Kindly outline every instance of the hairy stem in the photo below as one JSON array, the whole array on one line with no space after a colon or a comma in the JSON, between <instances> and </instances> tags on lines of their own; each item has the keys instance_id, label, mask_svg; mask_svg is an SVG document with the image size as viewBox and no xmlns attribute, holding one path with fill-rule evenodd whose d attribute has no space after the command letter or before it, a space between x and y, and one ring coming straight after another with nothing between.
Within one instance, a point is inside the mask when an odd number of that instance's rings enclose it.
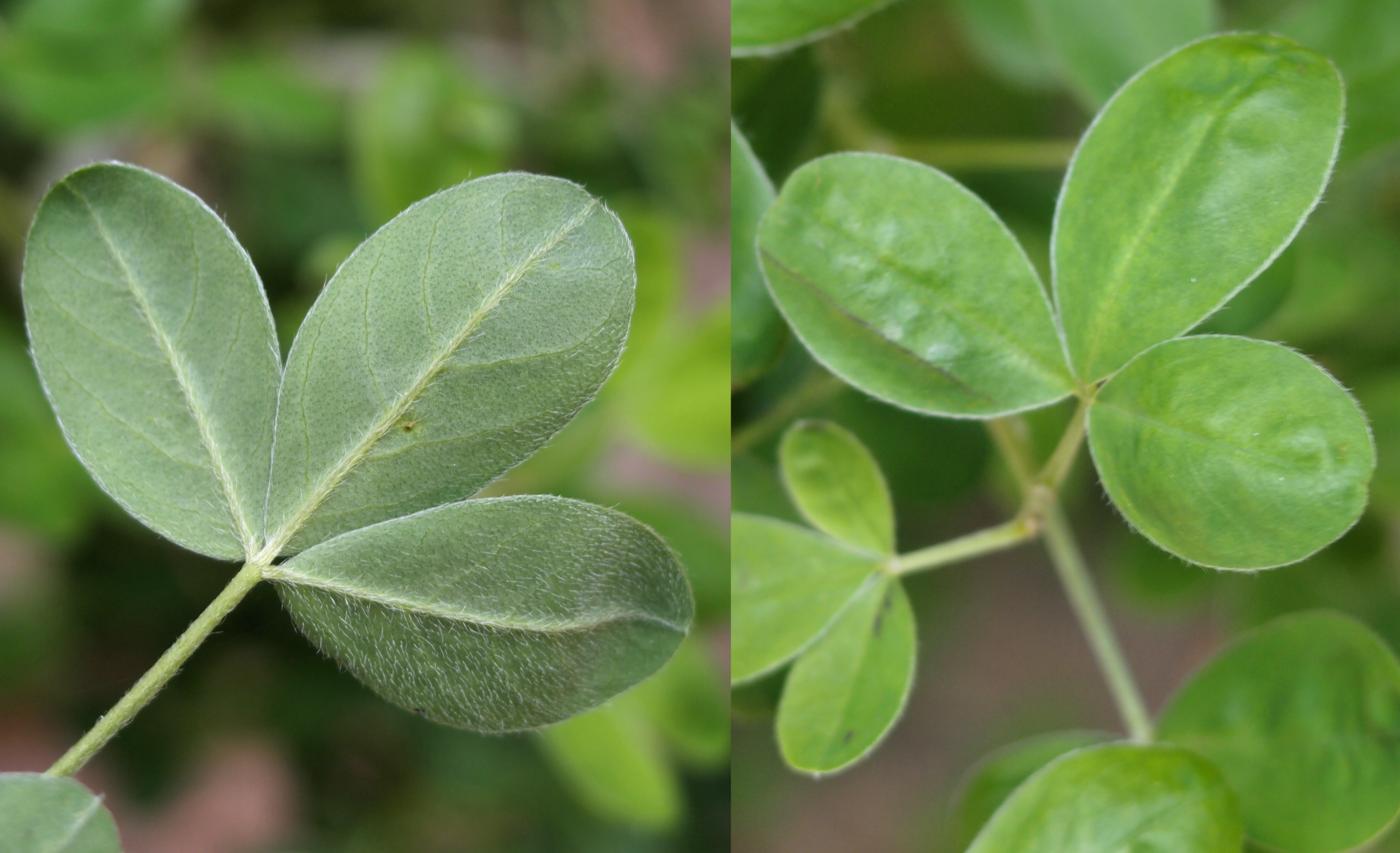
<instances>
[{"instance_id":1,"label":"hairy stem","mask_svg":"<svg viewBox=\"0 0 1400 853\"><path fill-rule=\"evenodd\" d=\"M809 376L790 393L749 423L734 431L731 442L731 453L736 456L748 451L778 431L797 414L834 396L845 387L838 379L824 372L815 372Z\"/></svg>"},{"instance_id":2,"label":"hairy stem","mask_svg":"<svg viewBox=\"0 0 1400 853\"><path fill-rule=\"evenodd\" d=\"M265 565L250 561L242 567L220 593L151 667L105 715L46 772L51 776L68 776L78 771L151 701L232 609L261 581Z\"/></svg>"},{"instance_id":3,"label":"hairy stem","mask_svg":"<svg viewBox=\"0 0 1400 853\"><path fill-rule=\"evenodd\" d=\"M1071 605L1108 685L1130 737L1138 743L1149 743L1153 737L1153 727L1144 702L1111 626L1072 531L1057 504L1046 508L1044 534L1048 551Z\"/></svg>"},{"instance_id":4,"label":"hairy stem","mask_svg":"<svg viewBox=\"0 0 1400 853\"><path fill-rule=\"evenodd\" d=\"M1009 548L1035 537L1038 531L1038 523L1023 515L1005 523L896 557L891 564L892 573L901 574L934 568Z\"/></svg>"}]
</instances>

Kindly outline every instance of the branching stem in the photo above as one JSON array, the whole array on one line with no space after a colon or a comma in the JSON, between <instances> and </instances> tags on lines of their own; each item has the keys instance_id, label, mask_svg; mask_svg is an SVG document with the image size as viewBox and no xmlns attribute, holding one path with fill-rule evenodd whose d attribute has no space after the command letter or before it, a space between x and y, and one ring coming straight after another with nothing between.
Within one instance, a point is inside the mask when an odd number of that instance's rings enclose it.
<instances>
[{"instance_id":1,"label":"branching stem","mask_svg":"<svg viewBox=\"0 0 1400 853\"><path fill-rule=\"evenodd\" d=\"M90 759L149 703L235 606L261 581L265 565L250 561L240 569L220 593L151 667L105 715L46 772L51 776L69 776L81 769Z\"/></svg>"}]
</instances>

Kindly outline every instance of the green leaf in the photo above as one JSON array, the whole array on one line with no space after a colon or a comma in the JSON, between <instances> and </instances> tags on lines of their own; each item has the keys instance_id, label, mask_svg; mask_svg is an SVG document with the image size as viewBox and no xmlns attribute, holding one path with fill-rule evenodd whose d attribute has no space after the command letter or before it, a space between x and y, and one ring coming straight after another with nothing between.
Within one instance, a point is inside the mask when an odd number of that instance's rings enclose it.
<instances>
[{"instance_id":1,"label":"green leaf","mask_svg":"<svg viewBox=\"0 0 1400 853\"><path fill-rule=\"evenodd\" d=\"M1392 512L1400 510L1400 376L1388 371L1358 385L1356 392L1373 423L1376 442L1378 463L1372 490L1374 506Z\"/></svg>"},{"instance_id":2,"label":"green leaf","mask_svg":"<svg viewBox=\"0 0 1400 853\"><path fill-rule=\"evenodd\" d=\"M825 421L802 421L789 428L783 437L779 450L781 469L786 489L800 512L813 526L846 543L878 555L893 555L895 550L895 530L893 506L885 480L874 457L855 435L836 424Z\"/></svg>"},{"instance_id":3,"label":"green leaf","mask_svg":"<svg viewBox=\"0 0 1400 853\"><path fill-rule=\"evenodd\" d=\"M843 27L848 26L890 2L890 0L733 0L731 7L731 54L737 56L769 53L791 48L826 36Z\"/></svg>"},{"instance_id":4,"label":"green leaf","mask_svg":"<svg viewBox=\"0 0 1400 853\"><path fill-rule=\"evenodd\" d=\"M730 412L727 404L730 381L730 305L720 304L698 319L690 319L686 328L672 330L672 342L633 377L625 392L630 416L628 422L631 434L644 448L676 466L706 470L727 469L729 461Z\"/></svg>"},{"instance_id":5,"label":"green leaf","mask_svg":"<svg viewBox=\"0 0 1400 853\"><path fill-rule=\"evenodd\" d=\"M1055 759L1069 752L1104 742L1109 739L1106 735L1093 732L1070 731L1044 734L1009 744L986 756L974 766L962 783L952 814L954 847L964 851L1005 800L1028 778Z\"/></svg>"},{"instance_id":6,"label":"green leaf","mask_svg":"<svg viewBox=\"0 0 1400 853\"><path fill-rule=\"evenodd\" d=\"M112 163L83 167L56 184L40 203L27 243L23 281L24 306L35 362L66 439L101 487L142 523L179 544L210 556L233 559L254 553L259 544L279 372L279 352L266 299L250 260L216 214L190 193L162 177L130 165Z\"/></svg>"},{"instance_id":7,"label":"green leaf","mask_svg":"<svg viewBox=\"0 0 1400 853\"><path fill-rule=\"evenodd\" d=\"M657 674L620 699L618 703L637 707L659 734L668 747L687 763L706 768L727 767L730 743L730 721L728 691L702 644L693 635L680 645L673 657Z\"/></svg>"},{"instance_id":8,"label":"green leaf","mask_svg":"<svg viewBox=\"0 0 1400 853\"><path fill-rule=\"evenodd\" d=\"M745 386L772 365L780 353L786 337L786 330L770 298L759 267L755 244L758 221L773 200L775 190L748 143L732 123L730 128L731 196L731 298L733 321L731 335L731 382L734 387Z\"/></svg>"},{"instance_id":9,"label":"green leaf","mask_svg":"<svg viewBox=\"0 0 1400 853\"><path fill-rule=\"evenodd\" d=\"M1184 559L1214 568L1250 570L1275 567L1301 560L1336 540L1357 521L1366 504L1368 484L1375 466L1375 452L1365 419L1354 400L1332 377L1307 358L1275 343L1224 336L1196 336L1159 344L1134 360L1102 388L1088 414L1089 444L1107 494L1129 523L1160 547Z\"/></svg>"},{"instance_id":10,"label":"green leaf","mask_svg":"<svg viewBox=\"0 0 1400 853\"><path fill-rule=\"evenodd\" d=\"M736 684L762 675L789 661L815 640L864 584L873 580L882 565L878 558L801 527L777 520L735 513L731 525L732 549L731 681Z\"/></svg>"},{"instance_id":11,"label":"green leaf","mask_svg":"<svg viewBox=\"0 0 1400 853\"><path fill-rule=\"evenodd\" d=\"M600 817L648 830L662 830L674 826L680 818L683 799L676 773L665 757L653 732L623 708L607 705L539 732L538 736L547 758L579 800Z\"/></svg>"},{"instance_id":12,"label":"green leaf","mask_svg":"<svg viewBox=\"0 0 1400 853\"><path fill-rule=\"evenodd\" d=\"M990 69L1008 82L1021 87L1041 89L1053 84L1056 70L1054 60L1046 49L1036 18L1032 0L956 0L954 6L969 45Z\"/></svg>"},{"instance_id":13,"label":"green leaf","mask_svg":"<svg viewBox=\"0 0 1400 853\"><path fill-rule=\"evenodd\" d=\"M1372 631L1350 617L1325 611L1283 617L1236 640L1190 679L1174 697L1161 717L1160 735L1203 756L1219 767L1239 797L1248 836L1272 849L1301 853L1355 849L1385 830L1400 811L1400 662Z\"/></svg>"},{"instance_id":14,"label":"green leaf","mask_svg":"<svg viewBox=\"0 0 1400 853\"><path fill-rule=\"evenodd\" d=\"M1215 0L1032 0L1039 31L1071 89L1082 102L1095 109L1136 71L1176 47L1210 33L1217 27Z\"/></svg>"},{"instance_id":15,"label":"green leaf","mask_svg":"<svg viewBox=\"0 0 1400 853\"><path fill-rule=\"evenodd\" d=\"M1121 89L1098 116L1076 150L1057 207L1052 241L1054 290L1074 372L1087 383L1107 376L1147 347L1185 332L1211 314L1264 269L1291 240L1323 193L1341 137L1343 98L1341 79L1327 58L1274 35L1230 34L1195 42L1155 63Z\"/></svg>"},{"instance_id":16,"label":"green leaf","mask_svg":"<svg viewBox=\"0 0 1400 853\"><path fill-rule=\"evenodd\" d=\"M478 731L504 732L545 726L593 707L651 674L669 659L691 623L692 604L685 578L671 550L652 531L620 513L564 498L533 496L465 501L345 533L266 570L299 627L313 643L385 699L437 722Z\"/></svg>"},{"instance_id":17,"label":"green leaf","mask_svg":"<svg viewBox=\"0 0 1400 853\"><path fill-rule=\"evenodd\" d=\"M8 849L16 851L45 851L49 853L121 853L118 833L114 820L99 798L71 778L47 776L35 773L0 773L0 835Z\"/></svg>"},{"instance_id":18,"label":"green leaf","mask_svg":"<svg viewBox=\"0 0 1400 853\"><path fill-rule=\"evenodd\" d=\"M826 632L793 664L778 708L777 735L783 758L795 769L813 773L828 773L843 769L868 754L880 742L902 713L911 689L915 668L916 641L914 617L900 582L884 577L863 587Z\"/></svg>"},{"instance_id":19,"label":"green leaf","mask_svg":"<svg viewBox=\"0 0 1400 853\"><path fill-rule=\"evenodd\" d=\"M1075 751L1054 761L1033 775L1008 798L969 848L969 853L1117 853L1121 851L1190 851L1194 853L1239 853L1243 844L1241 820L1235 799L1218 770L1194 754L1173 747L1112 744Z\"/></svg>"},{"instance_id":20,"label":"green leaf","mask_svg":"<svg viewBox=\"0 0 1400 853\"><path fill-rule=\"evenodd\" d=\"M280 393L267 521L269 549L287 554L364 525L467 497L537 450L594 395L618 361L633 303L633 258L627 236L615 216L577 185L560 179L510 173L466 182L413 205L365 241L331 279L304 322L291 349Z\"/></svg>"},{"instance_id":21,"label":"green leaf","mask_svg":"<svg viewBox=\"0 0 1400 853\"><path fill-rule=\"evenodd\" d=\"M924 413L970 417L992 417L1049 404L1069 393L1071 385L1047 299L1030 262L1003 223L974 195L941 172L911 161L874 154L836 154L811 161L792 174L759 226L760 259L775 301L794 331L818 361L846 382L882 400Z\"/></svg>"}]
</instances>

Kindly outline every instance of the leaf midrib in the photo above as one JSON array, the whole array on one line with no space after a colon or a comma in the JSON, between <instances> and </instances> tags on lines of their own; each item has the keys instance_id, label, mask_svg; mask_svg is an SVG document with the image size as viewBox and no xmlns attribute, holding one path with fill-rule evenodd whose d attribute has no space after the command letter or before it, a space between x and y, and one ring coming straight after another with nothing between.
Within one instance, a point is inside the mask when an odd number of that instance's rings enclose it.
<instances>
[{"instance_id":1,"label":"leaf midrib","mask_svg":"<svg viewBox=\"0 0 1400 853\"><path fill-rule=\"evenodd\" d=\"M72 823L63 837L56 839L51 853L62 853L89 823L102 807L102 801L100 797L93 797L91 801L83 811L74 815Z\"/></svg>"},{"instance_id":2,"label":"leaf midrib","mask_svg":"<svg viewBox=\"0 0 1400 853\"><path fill-rule=\"evenodd\" d=\"M426 391L451 358L538 261L584 224L598 206L598 200L591 198L572 217L530 251L525 257L506 273L478 307L469 314L462 327L430 361L410 386L367 431L359 443L330 470L300 507L275 534L270 534L259 556L266 562L276 557L316 510L369 453L385 434ZM273 480L269 479L269 491L273 486Z\"/></svg>"},{"instance_id":3,"label":"leaf midrib","mask_svg":"<svg viewBox=\"0 0 1400 853\"><path fill-rule=\"evenodd\" d=\"M153 309L136 283L136 277L117 247L96 209L86 196L67 180L59 184L83 205L107 251L118 266L128 290L170 365L183 399L196 425L201 441L209 455L216 479L223 493L228 510L246 555L251 555L255 549L255 537L239 500L220 447L214 437L209 423L196 404L192 383L183 363L166 333L156 320Z\"/></svg>"}]
</instances>

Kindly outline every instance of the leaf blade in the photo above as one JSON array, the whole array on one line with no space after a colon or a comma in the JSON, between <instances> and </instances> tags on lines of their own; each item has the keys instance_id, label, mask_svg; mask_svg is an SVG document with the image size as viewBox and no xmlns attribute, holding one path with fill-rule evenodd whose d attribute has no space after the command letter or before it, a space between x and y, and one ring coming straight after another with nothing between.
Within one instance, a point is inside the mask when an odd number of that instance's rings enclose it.
<instances>
[{"instance_id":1,"label":"leaf blade","mask_svg":"<svg viewBox=\"0 0 1400 853\"><path fill-rule=\"evenodd\" d=\"M766 288L757 257L756 236L758 222L775 197L775 190L747 140L731 121L730 133L731 191L731 290L732 320L731 341L732 383L734 387L742 387L755 379L776 361L786 340L786 330Z\"/></svg>"},{"instance_id":2,"label":"leaf blade","mask_svg":"<svg viewBox=\"0 0 1400 853\"><path fill-rule=\"evenodd\" d=\"M785 432L779 447L780 465L785 487L794 504L810 524L837 539L879 555L892 556L895 550L895 528L893 504L883 475L872 454L853 433L830 421L803 421L795 424Z\"/></svg>"},{"instance_id":3,"label":"leaf blade","mask_svg":"<svg viewBox=\"0 0 1400 853\"><path fill-rule=\"evenodd\" d=\"M0 836L16 850L42 850L54 853L121 853L116 823L100 799L71 778L48 776L36 773L2 773L0 777Z\"/></svg>"},{"instance_id":4,"label":"leaf blade","mask_svg":"<svg viewBox=\"0 0 1400 853\"><path fill-rule=\"evenodd\" d=\"M67 440L104 491L150 528L181 545L214 557L235 558L252 554L259 543L280 360L270 312L252 263L220 219L196 197L167 179L134 166L109 162L79 169L58 182L41 203L27 244L23 285L25 312L36 365Z\"/></svg>"},{"instance_id":5,"label":"leaf blade","mask_svg":"<svg viewBox=\"0 0 1400 853\"><path fill-rule=\"evenodd\" d=\"M442 723L477 731L499 732L538 728L591 708L653 673L669 658L688 629L693 609L688 585L672 551L653 532L624 515L576 500L534 496L465 501L342 534L266 571L300 629L322 650L388 701Z\"/></svg>"},{"instance_id":6,"label":"leaf blade","mask_svg":"<svg viewBox=\"0 0 1400 853\"><path fill-rule=\"evenodd\" d=\"M734 0L732 5L731 54L735 56L758 55L786 50L823 37L866 16L887 4L891 0L806 0L798 4L786 0Z\"/></svg>"},{"instance_id":7,"label":"leaf blade","mask_svg":"<svg viewBox=\"0 0 1400 853\"><path fill-rule=\"evenodd\" d=\"M1070 165L1057 206L1052 241L1052 283L1072 365L1078 377L1088 383L1106 377L1148 346L1184 333L1211 314L1266 267L1291 240L1316 205L1329 178L1341 139L1343 94L1340 76L1325 57L1276 36L1229 34L1192 43L1148 67L1116 93L1085 134Z\"/></svg>"}]
</instances>

